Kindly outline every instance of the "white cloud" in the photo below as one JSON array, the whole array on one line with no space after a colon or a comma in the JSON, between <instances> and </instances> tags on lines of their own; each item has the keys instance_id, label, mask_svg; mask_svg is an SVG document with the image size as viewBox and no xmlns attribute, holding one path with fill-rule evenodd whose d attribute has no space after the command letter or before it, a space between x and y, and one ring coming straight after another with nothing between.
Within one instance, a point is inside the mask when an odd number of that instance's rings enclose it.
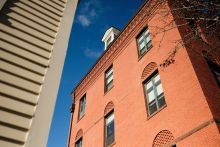
<instances>
[{"instance_id":1,"label":"white cloud","mask_svg":"<svg viewBox=\"0 0 220 147\"><path fill-rule=\"evenodd\" d=\"M91 22L87 16L83 15L79 15L78 18L78 20L82 26L86 27L90 25L91 23Z\"/></svg>"},{"instance_id":2,"label":"white cloud","mask_svg":"<svg viewBox=\"0 0 220 147\"><path fill-rule=\"evenodd\" d=\"M101 54L102 52L95 51L88 48L87 48L84 53L85 55L86 56L90 58L98 58Z\"/></svg>"},{"instance_id":3,"label":"white cloud","mask_svg":"<svg viewBox=\"0 0 220 147\"><path fill-rule=\"evenodd\" d=\"M98 15L99 14L101 13L101 2L98 0L91 0L89 1L84 3L82 9L81 7L80 13L77 18L79 23L83 26L86 27L90 26L95 19Z\"/></svg>"}]
</instances>

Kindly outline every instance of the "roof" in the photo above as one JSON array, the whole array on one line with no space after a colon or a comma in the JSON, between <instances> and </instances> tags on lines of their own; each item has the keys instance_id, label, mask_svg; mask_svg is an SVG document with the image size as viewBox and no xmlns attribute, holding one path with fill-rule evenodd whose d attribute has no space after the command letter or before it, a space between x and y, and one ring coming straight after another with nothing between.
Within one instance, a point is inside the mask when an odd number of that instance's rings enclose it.
<instances>
[{"instance_id":1,"label":"roof","mask_svg":"<svg viewBox=\"0 0 220 147\"><path fill-rule=\"evenodd\" d=\"M102 41L104 41L112 31L116 33L117 35L119 33L119 29L116 28L112 26L113 27L111 27L108 29L106 31L102 39Z\"/></svg>"}]
</instances>

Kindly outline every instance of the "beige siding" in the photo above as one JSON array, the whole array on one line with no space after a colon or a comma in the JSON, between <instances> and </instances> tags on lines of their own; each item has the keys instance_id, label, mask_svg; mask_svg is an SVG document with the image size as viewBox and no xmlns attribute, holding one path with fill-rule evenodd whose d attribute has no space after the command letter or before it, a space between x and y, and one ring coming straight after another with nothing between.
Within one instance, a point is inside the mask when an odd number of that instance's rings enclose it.
<instances>
[{"instance_id":1,"label":"beige siding","mask_svg":"<svg viewBox=\"0 0 220 147\"><path fill-rule=\"evenodd\" d=\"M42 88L44 85L45 76L49 67L50 60L53 55L53 50L56 38L65 9L67 1L65 0L7 0L0 12L0 147L25 147L27 140L38 105Z\"/></svg>"}]
</instances>

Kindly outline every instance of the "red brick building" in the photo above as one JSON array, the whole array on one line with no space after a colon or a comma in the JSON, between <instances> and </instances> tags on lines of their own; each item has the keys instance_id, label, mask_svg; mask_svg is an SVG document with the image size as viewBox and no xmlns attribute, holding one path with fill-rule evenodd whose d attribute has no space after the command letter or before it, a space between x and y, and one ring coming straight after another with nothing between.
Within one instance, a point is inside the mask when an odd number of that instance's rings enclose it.
<instances>
[{"instance_id":1,"label":"red brick building","mask_svg":"<svg viewBox=\"0 0 220 147\"><path fill-rule=\"evenodd\" d=\"M156 5L152 0L144 3L137 13L128 24L118 35L115 39L108 39L107 48L103 54L96 63L78 85L72 92L73 101L72 116L69 141L69 147L153 147L169 146L188 147L220 147L220 110L219 65L215 62L208 62L200 55L187 48L183 47L175 54L174 61L166 67L160 66L167 57L171 50L176 46L173 42L176 40L181 40L182 32L177 28L166 32L164 36L156 35L154 27L162 25L157 14L160 10L160 5ZM173 20L173 16L171 15L165 19ZM164 37L161 43L161 37ZM110 35L104 34L108 37ZM220 57L219 53L217 57Z\"/></svg>"}]
</instances>

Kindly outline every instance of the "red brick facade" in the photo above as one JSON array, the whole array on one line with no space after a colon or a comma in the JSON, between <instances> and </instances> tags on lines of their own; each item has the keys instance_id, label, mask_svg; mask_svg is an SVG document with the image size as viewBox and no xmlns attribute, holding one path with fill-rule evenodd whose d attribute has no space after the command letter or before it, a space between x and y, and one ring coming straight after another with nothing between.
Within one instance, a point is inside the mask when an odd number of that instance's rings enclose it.
<instances>
[{"instance_id":1,"label":"red brick facade","mask_svg":"<svg viewBox=\"0 0 220 147\"><path fill-rule=\"evenodd\" d=\"M82 147L104 147L104 129L105 117L108 112L114 110L115 136L115 141L112 147L149 147L170 146L175 145L179 147L220 147L220 122L220 90L206 62L203 57L193 53L187 48L180 48L175 56L175 62L164 68L159 66L167 56L175 44L171 40L181 39L181 30L173 29L166 33L163 40L159 45L162 36L158 35L152 38L152 47L140 59L138 55L136 37L141 32L144 27L148 26L150 33L154 36L155 32L152 26L161 25L156 14L159 9L152 3L145 3L135 16L116 39L109 47L102 56L85 77L74 90L72 94L75 105L75 111L72 118L69 143L69 147L75 147L76 138L83 137ZM155 113L149 117L143 83L155 70L158 70L162 85L166 104ZM114 85L112 89L105 93L105 71L113 64ZM79 99L86 93L86 98L85 115L78 121ZM150 15L149 12L155 12ZM168 19L172 19L171 15Z\"/></svg>"}]
</instances>

